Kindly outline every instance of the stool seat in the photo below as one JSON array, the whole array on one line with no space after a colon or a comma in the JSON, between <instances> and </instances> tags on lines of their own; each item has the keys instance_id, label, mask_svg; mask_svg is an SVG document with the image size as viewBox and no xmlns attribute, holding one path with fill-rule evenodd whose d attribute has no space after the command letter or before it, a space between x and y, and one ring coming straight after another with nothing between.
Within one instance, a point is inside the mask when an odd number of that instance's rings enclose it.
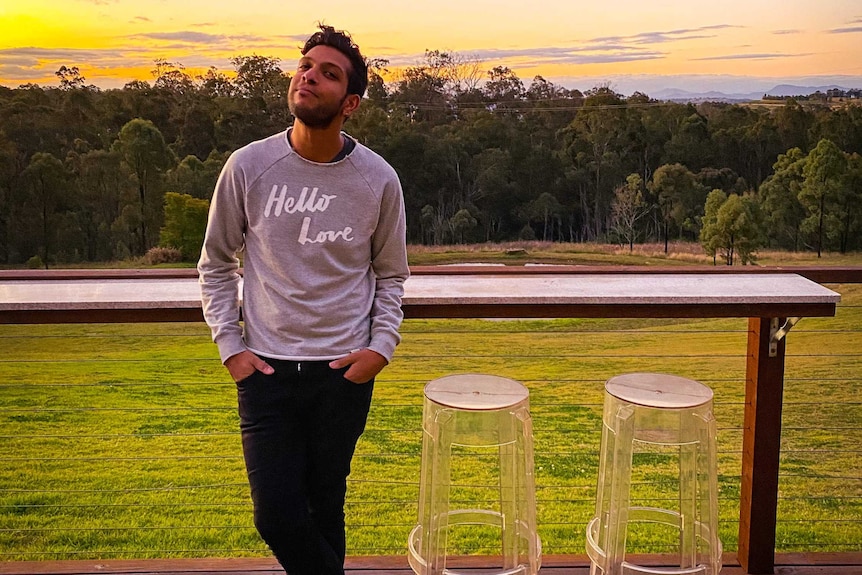
<instances>
[{"instance_id":1,"label":"stool seat","mask_svg":"<svg viewBox=\"0 0 862 575\"><path fill-rule=\"evenodd\" d=\"M499 559L499 570L482 570L489 575L535 575L541 566L541 545L536 529L536 513L532 435L528 390L520 383L510 379L484 374L456 374L434 380L425 385L423 411L423 437L418 520L408 539L408 562L416 575L460 575L447 561L456 547L457 534L469 529L471 540L481 539L491 541L493 556ZM455 501L469 503L467 508L451 508Z\"/></svg>"},{"instance_id":2,"label":"stool seat","mask_svg":"<svg viewBox=\"0 0 862 575\"><path fill-rule=\"evenodd\" d=\"M588 523L586 548L591 561L591 575L716 575L720 572L722 547L718 536L716 426L712 410L713 391L701 383L674 375L650 373L632 373L614 377L606 381L595 517ZM665 487L659 498L663 501L677 501L670 509L632 503L632 468L635 455L649 458L655 476L659 460L674 468L678 478L676 486ZM673 550L662 555L675 558L671 566L653 566L637 565L626 559L626 546L632 532L642 528L650 544Z\"/></svg>"},{"instance_id":3,"label":"stool seat","mask_svg":"<svg viewBox=\"0 0 862 575\"><path fill-rule=\"evenodd\" d=\"M681 409L692 408L706 404L713 400L713 391L709 388L698 382L682 377L667 374L645 373L634 373L613 377L606 382L605 388L607 393L625 402L646 407L670 409Z\"/></svg>"},{"instance_id":4,"label":"stool seat","mask_svg":"<svg viewBox=\"0 0 862 575\"><path fill-rule=\"evenodd\" d=\"M528 399L528 390L521 384L510 379L480 374L465 374L439 378L426 384L424 391L425 397L436 404L445 407L462 410L497 410L516 406Z\"/></svg>"}]
</instances>

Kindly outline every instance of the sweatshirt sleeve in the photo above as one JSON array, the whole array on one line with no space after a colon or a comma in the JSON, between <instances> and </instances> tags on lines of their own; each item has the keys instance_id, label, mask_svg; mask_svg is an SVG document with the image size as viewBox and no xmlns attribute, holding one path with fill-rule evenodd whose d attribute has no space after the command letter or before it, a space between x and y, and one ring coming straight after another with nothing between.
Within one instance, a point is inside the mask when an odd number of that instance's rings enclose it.
<instances>
[{"instance_id":1,"label":"sweatshirt sleeve","mask_svg":"<svg viewBox=\"0 0 862 575\"><path fill-rule=\"evenodd\" d=\"M204 242L198 268L204 318L212 332L213 341L217 344L222 362L246 349L240 322L240 300L241 278L239 274L240 263L237 254L243 249L246 220L244 205L244 180L242 172L237 166L235 153L227 161L218 179L211 202Z\"/></svg>"},{"instance_id":2,"label":"sweatshirt sleeve","mask_svg":"<svg viewBox=\"0 0 862 575\"><path fill-rule=\"evenodd\" d=\"M368 347L390 361L401 338L398 330L403 319L403 312L401 308L404 281L409 277L406 243L406 219L402 188L398 179L393 170L393 176L384 187L378 224L372 240L372 267L376 280L374 297L371 312L371 341Z\"/></svg>"}]
</instances>

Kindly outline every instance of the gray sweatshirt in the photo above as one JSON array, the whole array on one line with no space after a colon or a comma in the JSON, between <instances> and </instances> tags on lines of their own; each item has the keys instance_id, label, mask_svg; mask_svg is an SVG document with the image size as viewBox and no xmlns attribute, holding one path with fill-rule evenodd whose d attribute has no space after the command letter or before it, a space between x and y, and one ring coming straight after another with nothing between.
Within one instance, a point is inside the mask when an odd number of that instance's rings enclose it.
<instances>
[{"instance_id":1,"label":"gray sweatshirt","mask_svg":"<svg viewBox=\"0 0 862 575\"><path fill-rule=\"evenodd\" d=\"M339 358L357 349L370 348L390 360L400 339L398 330L403 317L401 306L403 283L409 275L406 251L406 228L402 189L396 172L379 156L359 143L345 159L324 165L304 159L292 150L285 131L237 150L229 158L217 182L210 209L207 231L198 267L204 315L223 360L247 349L270 358L297 360L323 360ZM242 251L244 276L239 276L238 252ZM240 289L242 293L242 326L240 320Z\"/></svg>"}]
</instances>

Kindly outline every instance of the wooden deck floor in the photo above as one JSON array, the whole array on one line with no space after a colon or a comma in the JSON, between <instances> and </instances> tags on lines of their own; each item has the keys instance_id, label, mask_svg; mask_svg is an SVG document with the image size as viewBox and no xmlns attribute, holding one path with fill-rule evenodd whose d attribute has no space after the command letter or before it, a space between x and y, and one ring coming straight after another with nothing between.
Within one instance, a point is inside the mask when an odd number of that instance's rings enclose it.
<instances>
[{"instance_id":1,"label":"wooden deck floor","mask_svg":"<svg viewBox=\"0 0 862 575\"><path fill-rule=\"evenodd\" d=\"M0 575L218 575L276 575L284 573L274 560L262 558L221 558L210 559L104 560L0 562ZM780 575L862 575L862 553L810 553L777 555L775 574ZM351 557L347 559L346 570L347 575L412 575L405 557ZM549 556L543 558L542 575L588 575L589 563L585 556ZM467 558L456 562L452 561L450 567L460 567L463 572L478 575L490 572L481 568L481 559ZM738 565L735 555L727 553L724 557L725 562L721 575L741 575L746 572ZM644 563L651 559L645 558Z\"/></svg>"}]
</instances>

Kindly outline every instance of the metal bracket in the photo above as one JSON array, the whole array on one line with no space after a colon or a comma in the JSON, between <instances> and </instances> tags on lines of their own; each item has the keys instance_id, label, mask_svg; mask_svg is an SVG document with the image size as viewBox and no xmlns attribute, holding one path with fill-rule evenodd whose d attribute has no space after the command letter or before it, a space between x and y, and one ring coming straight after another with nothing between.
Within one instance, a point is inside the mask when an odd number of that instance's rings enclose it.
<instances>
[{"instance_id":1,"label":"metal bracket","mask_svg":"<svg viewBox=\"0 0 862 575\"><path fill-rule=\"evenodd\" d=\"M779 327L779 318L771 318L770 323L770 332L769 349L768 353L769 357L777 357L777 352L778 342L786 336L793 326L794 326L803 318L799 317L790 317L785 320L785 324Z\"/></svg>"}]
</instances>

